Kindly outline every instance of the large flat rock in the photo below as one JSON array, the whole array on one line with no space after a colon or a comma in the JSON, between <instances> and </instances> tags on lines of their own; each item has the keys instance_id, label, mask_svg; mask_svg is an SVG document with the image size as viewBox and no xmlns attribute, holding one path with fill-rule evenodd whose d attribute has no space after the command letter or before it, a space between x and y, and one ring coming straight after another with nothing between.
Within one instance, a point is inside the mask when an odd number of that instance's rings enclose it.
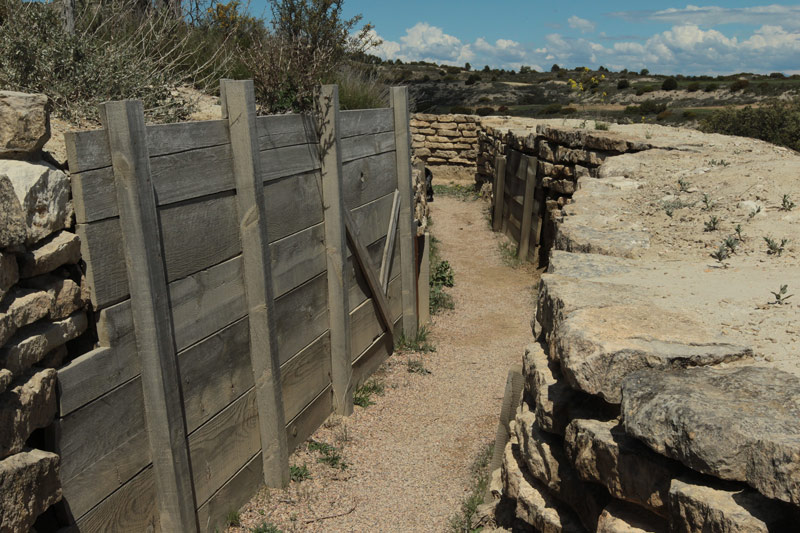
<instances>
[{"instance_id":1,"label":"large flat rock","mask_svg":"<svg viewBox=\"0 0 800 533\"><path fill-rule=\"evenodd\" d=\"M636 504L662 516L667 516L670 484L673 478L681 473L681 466L653 452L636 439L627 435L616 420L606 422L588 419L577 419L572 421L566 429L565 444L567 454L575 469L583 480L603 485L613 497Z\"/></svg>"},{"instance_id":2,"label":"large flat rock","mask_svg":"<svg viewBox=\"0 0 800 533\"><path fill-rule=\"evenodd\" d=\"M543 430L563 436L570 421L576 418L602 418L604 421L618 416L618 409L594 396L587 395L570 387L562 375L558 363L548 359L541 345L535 343L527 346L523 358L523 373L525 381L526 397L536 417L536 423Z\"/></svg>"},{"instance_id":3,"label":"large flat rock","mask_svg":"<svg viewBox=\"0 0 800 533\"><path fill-rule=\"evenodd\" d=\"M712 365L740 360L754 355L749 348L725 342L703 325L700 319L687 314L662 310L653 305L622 305L602 308L585 308L571 313L561 325L551 346L561 364L563 373L572 386L587 393L597 395L609 402L618 404L622 399L622 380L631 373L646 368L664 369Z\"/></svg>"},{"instance_id":4,"label":"large flat rock","mask_svg":"<svg viewBox=\"0 0 800 533\"><path fill-rule=\"evenodd\" d=\"M516 419L516 434L519 444L520 456L529 473L546 487L558 499L563 502L573 510L587 530L592 531L596 529L599 517L609 501L608 494L599 486L584 482L573 468L565 453L563 440L555 435L543 431L536 426L534 414L527 410L523 407Z\"/></svg>"},{"instance_id":5,"label":"large flat rock","mask_svg":"<svg viewBox=\"0 0 800 533\"><path fill-rule=\"evenodd\" d=\"M29 449L0 461L0 532L18 532L29 531L40 514L53 504L61 499L62 493L59 478L59 457L52 453L33 449Z\"/></svg>"},{"instance_id":6,"label":"large flat rock","mask_svg":"<svg viewBox=\"0 0 800 533\"><path fill-rule=\"evenodd\" d=\"M585 533L586 530L572 511L550 495L545 487L528 473L519 459L518 446L516 440L512 439L506 445L502 470L503 483L505 490L504 496L516 501L516 517L531 525L537 531L543 533Z\"/></svg>"},{"instance_id":7,"label":"large flat rock","mask_svg":"<svg viewBox=\"0 0 800 533\"><path fill-rule=\"evenodd\" d=\"M55 417L57 409L56 400L56 370L48 369L30 373L13 386L0 395L0 426L3 430L0 434L0 459L21 451L33 431L51 424Z\"/></svg>"},{"instance_id":8,"label":"large flat rock","mask_svg":"<svg viewBox=\"0 0 800 533\"><path fill-rule=\"evenodd\" d=\"M626 432L642 441L655 451L673 458L698 471L728 480L744 481L767 497L800 505L800 378L779 370L759 366L723 369L699 368L661 372L649 370L634 373L625 379L622 390L622 417Z\"/></svg>"},{"instance_id":9,"label":"large flat rock","mask_svg":"<svg viewBox=\"0 0 800 533\"><path fill-rule=\"evenodd\" d=\"M646 231L629 230L617 228L610 228L596 223L596 219L583 215L575 215L567 218L557 225L554 241L554 249L572 252L590 253L631 258L639 257L650 245L649 235Z\"/></svg>"},{"instance_id":10,"label":"large flat rock","mask_svg":"<svg viewBox=\"0 0 800 533\"><path fill-rule=\"evenodd\" d=\"M692 479L676 479L672 482L669 494L670 501L672 532L677 533L690 533L711 531L717 533L766 533L796 530L798 515L778 502L765 498L757 492L739 487L726 487L720 483L710 486Z\"/></svg>"},{"instance_id":11,"label":"large flat rock","mask_svg":"<svg viewBox=\"0 0 800 533\"><path fill-rule=\"evenodd\" d=\"M48 97L43 94L32 94L10 91L0 91L0 157L18 157L31 155L41 150L50 137L50 128L49 113L50 103Z\"/></svg>"}]
</instances>

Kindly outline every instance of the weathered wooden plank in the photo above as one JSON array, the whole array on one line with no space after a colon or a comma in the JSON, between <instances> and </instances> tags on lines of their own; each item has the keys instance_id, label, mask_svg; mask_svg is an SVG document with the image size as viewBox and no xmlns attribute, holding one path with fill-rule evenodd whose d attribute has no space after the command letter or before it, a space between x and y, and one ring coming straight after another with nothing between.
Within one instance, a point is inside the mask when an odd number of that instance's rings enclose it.
<instances>
[{"instance_id":1,"label":"weathered wooden plank","mask_svg":"<svg viewBox=\"0 0 800 533\"><path fill-rule=\"evenodd\" d=\"M160 523L167 530L197 530L197 523L177 365L174 336L167 292L167 282L161 248L161 241L155 192L151 183L151 168L146 146L147 139L141 100L104 103L102 113L107 131L116 185L116 191L131 297L131 306L142 372L141 376L150 447L157 490Z\"/></svg>"},{"instance_id":2,"label":"weathered wooden plank","mask_svg":"<svg viewBox=\"0 0 800 533\"><path fill-rule=\"evenodd\" d=\"M375 303L377 308L378 314L385 325L390 328L393 323L389 309L389 305L382 287L378 278L379 274L371 263L370 258L365 246L358 233L357 227L349 213L345 209L344 214L345 227L347 231L348 242L350 249L366 280L371 292L371 298Z\"/></svg>"},{"instance_id":3,"label":"weathered wooden plank","mask_svg":"<svg viewBox=\"0 0 800 533\"><path fill-rule=\"evenodd\" d=\"M266 182L288 176L310 172L320 168L320 158L317 144L303 144L263 151L259 152L262 182Z\"/></svg>"},{"instance_id":4,"label":"weathered wooden plank","mask_svg":"<svg viewBox=\"0 0 800 533\"><path fill-rule=\"evenodd\" d=\"M506 162L505 156L499 155L495 159L494 194L493 218L492 223L492 228L495 232L500 231L502 224L503 206L505 195L505 184Z\"/></svg>"},{"instance_id":5,"label":"weathered wooden plank","mask_svg":"<svg viewBox=\"0 0 800 533\"><path fill-rule=\"evenodd\" d=\"M526 161L525 170L525 186L523 204L523 211L521 221L520 236L520 244L518 252L518 257L522 260L527 260L528 253L530 246L530 237L534 204L534 193L536 186L537 158L528 156L524 156Z\"/></svg>"},{"instance_id":6,"label":"weathered wooden plank","mask_svg":"<svg viewBox=\"0 0 800 533\"><path fill-rule=\"evenodd\" d=\"M408 87L392 87L390 93L390 100L394 116L394 130L396 138L397 186L401 196L401 211L397 237L400 242L403 310L403 332L406 338L412 339L416 338L418 325L416 287L416 263L415 244L416 226L414 222L414 195L412 182L411 161L411 139L409 121L408 98Z\"/></svg>"},{"instance_id":7,"label":"weathered wooden plank","mask_svg":"<svg viewBox=\"0 0 800 533\"><path fill-rule=\"evenodd\" d=\"M283 487L289 484L288 452L284 431L285 423L280 385L281 381L276 328L270 249L268 238L266 209L256 126L256 107L253 81L223 81L234 162L237 207L242 250L250 335L250 358L257 409L257 425L259 429L265 483L272 487Z\"/></svg>"},{"instance_id":8,"label":"weathered wooden plank","mask_svg":"<svg viewBox=\"0 0 800 533\"><path fill-rule=\"evenodd\" d=\"M391 265L392 255L394 251L394 246L396 239L397 227L399 215L400 205L399 191L395 190L392 207L384 250L383 250L380 268L380 285L385 292L388 288L388 282Z\"/></svg>"},{"instance_id":9,"label":"weathered wooden plank","mask_svg":"<svg viewBox=\"0 0 800 533\"><path fill-rule=\"evenodd\" d=\"M297 415L323 390L331 384L330 331L326 331L281 367L282 388L284 411L286 420L291 420Z\"/></svg>"},{"instance_id":10,"label":"weathered wooden plank","mask_svg":"<svg viewBox=\"0 0 800 533\"><path fill-rule=\"evenodd\" d=\"M385 233L388 226L393 200L393 192L386 195L355 209L350 212L351 217L354 222L363 243L370 244L381 238L385 237ZM375 269L380 269L380 263L378 259L374 264Z\"/></svg>"},{"instance_id":11,"label":"weathered wooden plank","mask_svg":"<svg viewBox=\"0 0 800 533\"><path fill-rule=\"evenodd\" d=\"M393 152L389 152L343 163L342 169L343 173L343 185L345 206L352 211L360 206L391 193L396 189L396 157Z\"/></svg>"},{"instance_id":12,"label":"weathered wooden plank","mask_svg":"<svg viewBox=\"0 0 800 533\"><path fill-rule=\"evenodd\" d=\"M112 391L55 422L55 452L61 456L60 477L64 493L74 515L80 517L151 462L147 436L141 380L138 376Z\"/></svg>"},{"instance_id":13,"label":"weathered wooden plank","mask_svg":"<svg viewBox=\"0 0 800 533\"><path fill-rule=\"evenodd\" d=\"M259 415L257 410L255 391L251 389L191 434L188 440L193 469L193 477L198 505L201 505L260 450L261 444L259 434Z\"/></svg>"},{"instance_id":14,"label":"weathered wooden plank","mask_svg":"<svg viewBox=\"0 0 800 533\"><path fill-rule=\"evenodd\" d=\"M350 378L352 370L348 360L350 351L349 340L349 294L345 273L347 254L346 220L349 214L344 200L342 161L342 143L340 137L340 121L338 87L334 85L323 85L315 96L316 114L318 118L319 144L324 210L324 228L327 274L327 292L330 338L330 365L333 408L340 415L350 415L353 410L353 391Z\"/></svg>"},{"instance_id":15,"label":"weathered wooden plank","mask_svg":"<svg viewBox=\"0 0 800 533\"><path fill-rule=\"evenodd\" d=\"M267 150L303 144L317 143L316 131L313 118L308 115L291 114L284 115L260 116L256 118L256 123L259 151Z\"/></svg>"},{"instance_id":16,"label":"weathered wooden plank","mask_svg":"<svg viewBox=\"0 0 800 533\"><path fill-rule=\"evenodd\" d=\"M391 108L380 108L376 109L352 110L341 111L341 138L345 138L360 135L374 134L384 132L393 131L394 125L394 116Z\"/></svg>"},{"instance_id":17,"label":"weathered wooden plank","mask_svg":"<svg viewBox=\"0 0 800 533\"><path fill-rule=\"evenodd\" d=\"M316 225L274 242L269 245L271 259L273 292L276 298L316 276L326 270L325 228L323 224Z\"/></svg>"},{"instance_id":18,"label":"weathered wooden plank","mask_svg":"<svg viewBox=\"0 0 800 533\"><path fill-rule=\"evenodd\" d=\"M371 293L367 282L360 268L358 268L352 256L348 258L347 269L347 275L348 277L350 312L370 297ZM382 237L367 247L367 250L373 265L378 265L381 258L386 238ZM394 278L399 272L400 257L399 250L399 244L396 240L394 247L391 266L389 270L390 274L389 278Z\"/></svg>"},{"instance_id":19,"label":"weathered wooden plank","mask_svg":"<svg viewBox=\"0 0 800 533\"><path fill-rule=\"evenodd\" d=\"M159 520L156 502L156 488L153 467L149 466L94 508L76 521L77 529L83 533L104 533L112 531L122 533L137 533L146 531L156 533L162 531Z\"/></svg>"},{"instance_id":20,"label":"weathered wooden plank","mask_svg":"<svg viewBox=\"0 0 800 533\"><path fill-rule=\"evenodd\" d=\"M430 236L426 231L423 236L419 238L421 245L419 272L417 283L418 301L418 310L420 326L430 323Z\"/></svg>"},{"instance_id":21,"label":"weathered wooden plank","mask_svg":"<svg viewBox=\"0 0 800 533\"><path fill-rule=\"evenodd\" d=\"M120 240L121 234L119 219L115 218L89 224L76 224L76 232L80 239L82 257L86 265L86 285L89 291L93 306L97 309L109 306L126 298L129 293L127 275L123 250Z\"/></svg>"},{"instance_id":22,"label":"weathered wooden plank","mask_svg":"<svg viewBox=\"0 0 800 533\"><path fill-rule=\"evenodd\" d=\"M151 157L155 157L180 152L205 148L228 143L227 122L220 120L188 122L147 126L147 151ZM105 130L93 130L78 132L68 132L64 134L71 174L111 166L111 155Z\"/></svg>"},{"instance_id":23,"label":"weathered wooden plank","mask_svg":"<svg viewBox=\"0 0 800 533\"><path fill-rule=\"evenodd\" d=\"M341 139L342 162L347 162L380 154L394 151L395 147L395 140L393 130L388 132L355 136Z\"/></svg>"},{"instance_id":24,"label":"weathered wooden plank","mask_svg":"<svg viewBox=\"0 0 800 533\"><path fill-rule=\"evenodd\" d=\"M159 213L168 281L175 280L197 272L236 256L242 251L239 236L235 196L231 194L219 197L213 197L190 203L172 205L160 209Z\"/></svg>"},{"instance_id":25,"label":"weathered wooden plank","mask_svg":"<svg viewBox=\"0 0 800 533\"><path fill-rule=\"evenodd\" d=\"M276 326L276 334L278 345L279 360L282 365L321 334L328 329L327 276L323 273L275 300Z\"/></svg>"},{"instance_id":26,"label":"weathered wooden plank","mask_svg":"<svg viewBox=\"0 0 800 533\"><path fill-rule=\"evenodd\" d=\"M187 432L192 432L211 418L253 386L253 377L248 356L250 344L250 338L248 318L244 318L185 350L179 354L179 365L187 427Z\"/></svg>"},{"instance_id":27,"label":"weathered wooden plank","mask_svg":"<svg viewBox=\"0 0 800 533\"><path fill-rule=\"evenodd\" d=\"M258 453L203 504L198 509L198 519L201 531L207 533L216 533L224 530L227 526L227 520L229 513L237 511L242 506L263 486L263 472L262 455Z\"/></svg>"},{"instance_id":28,"label":"weathered wooden plank","mask_svg":"<svg viewBox=\"0 0 800 533\"><path fill-rule=\"evenodd\" d=\"M373 343L382 333L388 329L380 317L378 310L372 297L351 312L351 352L350 357L351 361L357 359L365 349ZM388 296L390 320L389 324L393 325L397 317L402 314L401 286L402 282L400 274L389 283L389 292Z\"/></svg>"},{"instance_id":29,"label":"weathered wooden plank","mask_svg":"<svg viewBox=\"0 0 800 533\"><path fill-rule=\"evenodd\" d=\"M292 451L314 433L319 426L325 421L332 412L332 390L329 386L313 400L303 411L287 424L286 432L289 450Z\"/></svg>"},{"instance_id":30,"label":"weathered wooden plank","mask_svg":"<svg viewBox=\"0 0 800 533\"><path fill-rule=\"evenodd\" d=\"M353 363L353 379L356 387L363 385L367 380L393 352L394 349L391 336L384 332L368 347L364 351ZM402 330L402 319L401 317L396 320L394 328L395 336L398 336Z\"/></svg>"},{"instance_id":31,"label":"weathered wooden plank","mask_svg":"<svg viewBox=\"0 0 800 533\"><path fill-rule=\"evenodd\" d=\"M247 314L247 304L244 293L242 256L238 256L225 262L186 278L170 283L169 290L174 325L176 346L179 351L221 329L228 324L240 319Z\"/></svg>"},{"instance_id":32,"label":"weathered wooden plank","mask_svg":"<svg viewBox=\"0 0 800 533\"><path fill-rule=\"evenodd\" d=\"M322 222L323 216L321 189L321 177L319 171L312 172L278 179L268 182L264 186L264 195L267 217L267 227L270 243Z\"/></svg>"}]
</instances>

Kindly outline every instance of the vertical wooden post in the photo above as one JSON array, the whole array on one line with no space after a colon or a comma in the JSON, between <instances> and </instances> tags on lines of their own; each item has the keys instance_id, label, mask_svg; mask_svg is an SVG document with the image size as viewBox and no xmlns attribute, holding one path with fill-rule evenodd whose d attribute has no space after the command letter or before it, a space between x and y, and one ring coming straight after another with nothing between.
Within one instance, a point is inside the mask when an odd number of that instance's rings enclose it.
<instances>
[{"instance_id":1,"label":"vertical wooden post","mask_svg":"<svg viewBox=\"0 0 800 533\"><path fill-rule=\"evenodd\" d=\"M165 531L198 531L186 428L181 397L181 389L165 269L161 249L161 236L154 190L152 186L142 102L136 101L106 102L101 110L107 131L116 186L116 192L131 299L131 305L137 348L141 363L141 375L149 442L153 464L161 529Z\"/></svg>"},{"instance_id":2,"label":"vertical wooden post","mask_svg":"<svg viewBox=\"0 0 800 533\"><path fill-rule=\"evenodd\" d=\"M496 232L501 230L502 225L503 213L505 181L506 163L506 157L503 155L497 155L495 159L494 194L494 212L492 229Z\"/></svg>"},{"instance_id":3,"label":"vertical wooden post","mask_svg":"<svg viewBox=\"0 0 800 533\"><path fill-rule=\"evenodd\" d=\"M416 261L415 254L414 193L412 184L410 131L407 87L392 87L390 95L391 106L394 111L394 124L396 147L397 188L401 197L398 237L400 241L401 274L402 282L401 294L403 314L402 322L404 336L409 339L416 339L418 324L417 310Z\"/></svg>"},{"instance_id":4,"label":"vertical wooden post","mask_svg":"<svg viewBox=\"0 0 800 533\"><path fill-rule=\"evenodd\" d=\"M521 156L527 161L525 173L525 186L523 200L523 211L520 232L520 241L518 253L518 258L522 260L527 260L529 250L534 202L534 195L536 184L536 170L538 165L536 157L526 156Z\"/></svg>"},{"instance_id":5,"label":"vertical wooden post","mask_svg":"<svg viewBox=\"0 0 800 533\"><path fill-rule=\"evenodd\" d=\"M430 308L429 310L430 301L430 234L425 232L422 240L423 244L423 248L421 254L420 270L418 280L418 286L419 324L424 325L430 323Z\"/></svg>"},{"instance_id":6,"label":"vertical wooden post","mask_svg":"<svg viewBox=\"0 0 800 533\"><path fill-rule=\"evenodd\" d=\"M331 376L334 399L333 408L337 414L348 416L353 412L353 393L351 351L349 291L346 274L347 246L344 197L343 190L338 87L334 85L326 85L321 87L316 99L320 151L327 268L328 294L331 347Z\"/></svg>"},{"instance_id":7,"label":"vertical wooden post","mask_svg":"<svg viewBox=\"0 0 800 533\"><path fill-rule=\"evenodd\" d=\"M263 463L264 483L271 487L285 487L289 481L288 448L286 434L277 343L275 332L274 304L263 184L256 126L256 113L253 82L224 80L221 92L224 99L223 109L227 111L236 188L236 196L244 271L244 281L248 310L250 338L250 356L258 411Z\"/></svg>"}]
</instances>

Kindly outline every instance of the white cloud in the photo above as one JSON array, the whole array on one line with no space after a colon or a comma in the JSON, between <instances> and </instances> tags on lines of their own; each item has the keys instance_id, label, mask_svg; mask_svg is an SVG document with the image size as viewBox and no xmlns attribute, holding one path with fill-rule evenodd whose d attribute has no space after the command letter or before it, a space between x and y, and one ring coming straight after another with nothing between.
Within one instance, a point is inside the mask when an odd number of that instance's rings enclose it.
<instances>
[{"instance_id":1,"label":"white cloud","mask_svg":"<svg viewBox=\"0 0 800 533\"><path fill-rule=\"evenodd\" d=\"M748 36L737 38L714 29L704 29L698 24L680 24L641 41L624 40L603 44L583 37L575 38L556 33L545 35L543 43L527 44L508 39L499 39L492 42L482 37L470 43L445 32L440 28L420 21L397 41L385 41L375 52L386 59L400 59L405 62L421 60L453 65L462 65L469 61L476 69L486 64L496 68L515 68L526 65L540 71L549 69L553 63L570 68L578 66L624 68L635 70L646 68L655 73L712 74L751 72L794 71L797 67L796 57L800 57L800 29L779 25L763 25Z\"/></svg>"},{"instance_id":2,"label":"white cloud","mask_svg":"<svg viewBox=\"0 0 800 533\"><path fill-rule=\"evenodd\" d=\"M579 30L582 33L589 33L595 31L595 23L577 16L573 16L568 19L568 23L571 28Z\"/></svg>"},{"instance_id":3,"label":"white cloud","mask_svg":"<svg viewBox=\"0 0 800 533\"><path fill-rule=\"evenodd\" d=\"M753 26L766 25L780 25L786 28L800 28L800 6L774 5L739 8L728 8L716 6L704 6L688 5L684 8L670 8L662 10L626 11L611 13L611 15L635 21L647 20L676 25L692 24L702 26L715 26L727 24L745 24Z\"/></svg>"}]
</instances>

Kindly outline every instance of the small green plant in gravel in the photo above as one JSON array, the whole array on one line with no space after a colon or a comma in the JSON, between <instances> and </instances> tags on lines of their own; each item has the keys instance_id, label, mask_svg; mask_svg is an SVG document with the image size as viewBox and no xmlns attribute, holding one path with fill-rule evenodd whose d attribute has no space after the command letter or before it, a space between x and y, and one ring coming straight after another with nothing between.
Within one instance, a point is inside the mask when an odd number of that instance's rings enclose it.
<instances>
[{"instance_id":1,"label":"small green plant in gravel","mask_svg":"<svg viewBox=\"0 0 800 533\"><path fill-rule=\"evenodd\" d=\"M770 291L773 296L774 296L775 300L771 303L775 304L782 305L787 302L787 300L793 296L793 294L787 294L788 290L788 285L782 284L778 292Z\"/></svg>"},{"instance_id":2,"label":"small green plant in gravel","mask_svg":"<svg viewBox=\"0 0 800 533\"><path fill-rule=\"evenodd\" d=\"M252 533L283 533L278 527L273 524L265 522L262 522L262 524L258 526L251 528L250 531Z\"/></svg>"},{"instance_id":3,"label":"small green plant in gravel","mask_svg":"<svg viewBox=\"0 0 800 533\"><path fill-rule=\"evenodd\" d=\"M732 235L725 238L723 244L726 248L731 254L735 254L737 248L741 241L734 235Z\"/></svg>"},{"instance_id":4,"label":"small green plant in gravel","mask_svg":"<svg viewBox=\"0 0 800 533\"><path fill-rule=\"evenodd\" d=\"M522 265L522 261L518 258L518 252L515 244L507 240L504 240L499 243L499 249L502 261L505 265L514 268L518 268Z\"/></svg>"},{"instance_id":5,"label":"small green plant in gravel","mask_svg":"<svg viewBox=\"0 0 800 533\"><path fill-rule=\"evenodd\" d=\"M409 358L407 361L407 369L408 373L414 373L423 375L427 375L431 373L424 365L424 361L420 358Z\"/></svg>"},{"instance_id":6,"label":"small green plant in gravel","mask_svg":"<svg viewBox=\"0 0 800 533\"><path fill-rule=\"evenodd\" d=\"M595 121L595 128L596 130L607 131L609 130L610 126L608 123L600 121Z\"/></svg>"},{"instance_id":7,"label":"small green plant in gravel","mask_svg":"<svg viewBox=\"0 0 800 533\"><path fill-rule=\"evenodd\" d=\"M454 301L451 295L444 291L444 287L454 287L454 273L449 263L440 258L439 241L436 237L432 236L430 242L430 265L431 275L429 283L430 287L429 308L431 314L436 314L445 309L455 309Z\"/></svg>"},{"instance_id":8,"label":"small green plant in gravel","mask_svg":"<svg viewBox=\"0 0 800 533\"><path fill-rule=\"evenodd\" d=\"M407 338L404 333L400 334L395 343L395 350L402 352L419 352L426 353L433 352L436 350L435 346L428 342L429 331L425 326L421 326L418 330L415 338L411 339Z\"/></svg>"},{"instance_id":9,"label":"small green plant in gravel","mask_svg":"<svg viewBox=\"0 0 800 533\"><path fill-rule=\"evenodd\" d=\"M710 211L714 207L714 203L709 199L711 198L707 195L709 194L704 193L701 200L703 204L703 206L702 210L706 211Z\"/></svg>"},{"instance_id":10,"label":"small green plant in gravel","mask_svg":"<svg viewBox=\"0 0 800 533\"><path fill-rule=\"evenodd\" d=\"M345 470L349 465L343 461L340 450L329 444L313 440L310 440L308 444L308 450L317 452L321 455L317 460L318 463L326 464L331 467Z\"/></svg>"},{"instance_id":11,"label":"small green plant in gravel","mask_svg":"<svg viewBox=\"0 0 800 533\"><path fill-rule=\"evenodd\" d=\"M725 262L729 257L729 251L725 244L720 244L717 250L716 250L710 254L722 267L727 268L727 263Z\"/></svg>"},{"instance_id":12,"label":"small green plant in gravel","mask_svg":"<svg viewBox=\"0 0 800 533\"><path fill-rule=\"evenodd\" d=\"M469 495L463 500L460 512L450 519L450 533L474 533L482 530L478 523L477 508L483 504L489 481L490 472L488 470L493 451L493 444L487 444L480 451L471 468L471 484Z\"/></svg>"},{"instance_id":13,"label":"small green plant in gravel","mask_svg":"<svg viewBox=\"0 0 800 533\"><path fill-rule=\"evenodd\" d=\"M796 205L790 198L788 194L784 194L782 198L782 204L780 208L780 210L787 211L791 211Z\"/></svg>"},{"instance_id":14,"label":"small green plant in gravel","mask_svg":"<svg viewBox=\"0 0 800 533\"><path fill-rule=\"evenodd\" d=\"M480 191L473 186L469 185L452 184L446 185L438 184L433 186L434 194L443 196L452 197L462 201L473 201L478 199L480 195Z\"/></svg>"},{"instance_id":15,"label":"small green plant in gravel","mask_svg":"<svg viewBox=\"0 0 800 533\"><path fill-rule=\"evenodd\" d=\"M225 518L225 522L228 527L239 527L241 524L241 520L239 512L235 510L232 510L227 513Z\"/></svg>"},{"instance_id":16,"label":"small green plant in gravel","mask_svg":"<svg viewBox=\"0 0 800 533\"><path fill-rule=\"evenodd\" d=\"M720 219L716 216L711 216L709 220L704 224L704 232L710 232L715 231L719 229Z\"/></svg>"},{"instance_id":17,"label":"small green plant in gravel","mask_svg":"<svg viewBox=\"0 0 800 533\"><path fill-rule=\"evenodd\" d=\"M297 482L301 482L311 477L307 465L303 464L302 466L292 465L290 467L290 480Z\"/></svg>"},{"instance_id":18,"label":"small green plant in gravel","mask_svg":"<svg viewBox=\"0 0 800 533\"><path fill-rule=\"evenodd\" d=\"M767 254L781 256L784 250L786 245L789 243L789 239L783 238L779 242L768 236L763 238L767 246Z\"/></svg>"},{"instance_id":19,"label":"small green plant in gravel","mask_svg":"<svg viewBox=\"0 0 800 533\"><path fill-rule=\"evenodd\" d=\"M688 192L688 191L691 186L691 182L683 178L679 178L677 184L678 182L678 188L680 192Z\"/></svg>"},{"instance_id":20,"label":"small green plant in gravel","mask_svg":"<svg viewBox=\"0 0 800 533\"><path fill-rule=\"evenodd\" d=\"M354 392L354 404L363 407L367 407L374 404L374 403L371 399L374 394L383 395L385 388L383 383L374 379L368 380Z\"/></svg>"},{"instance_id":21,"label":"small green plant in gravel","mask_svg":"<svg viewBox=\"0 0 800 533\"><path fill-rule=\"evenodd\" d=\"M745 237L743 233L743 229L741 225L742 224L737 224L734 229L737 238L740 242L744 242L745 241Z\"/></svg>"},{"instance_id":22,"label":"small green plant in gravel","mask_svg":"<svg viewBox=\"0 0 800 533\"><path fill-rule=\"evenodd\" d=\"M752 220L754 217L760 213L762 209L761 206L758 206L749 212L748 216L748 220Z\"/></svg>"},{"instance_id":23,"label":"small green plant in gravel","mask_svg":"<svg viewBox=\"0 0 800 533\"><path fill-rule=\"evenodd\" d=\"M689 204L679 199L675 199L662 202L662 206L667 216L672 217L675 210L680 209L691 206L693 204Z\"/></svg>"},{"instance_id":24,"label":"small green plant in gravel","mask_svg":"<svg viewBox=\"0 0 800 533\"><path fill-rule=\"evenodd\" d=\"M726 167L730 165L731 163L723 159L720 160L712 159L708 162L710 166L721 166Z\"/></svg>"},{"instance_id":25,"label":"small green plant in gravel","mask_svg":"<svg viewBox=\"0 0 800 533\"><path fill-rule=\"evenodd\" d=\"M452 268L448 261L442 260L435 265L431 277L431 282L434 284L452 288L454 285L454 273Z\"/></svg>"}]
</instances>

